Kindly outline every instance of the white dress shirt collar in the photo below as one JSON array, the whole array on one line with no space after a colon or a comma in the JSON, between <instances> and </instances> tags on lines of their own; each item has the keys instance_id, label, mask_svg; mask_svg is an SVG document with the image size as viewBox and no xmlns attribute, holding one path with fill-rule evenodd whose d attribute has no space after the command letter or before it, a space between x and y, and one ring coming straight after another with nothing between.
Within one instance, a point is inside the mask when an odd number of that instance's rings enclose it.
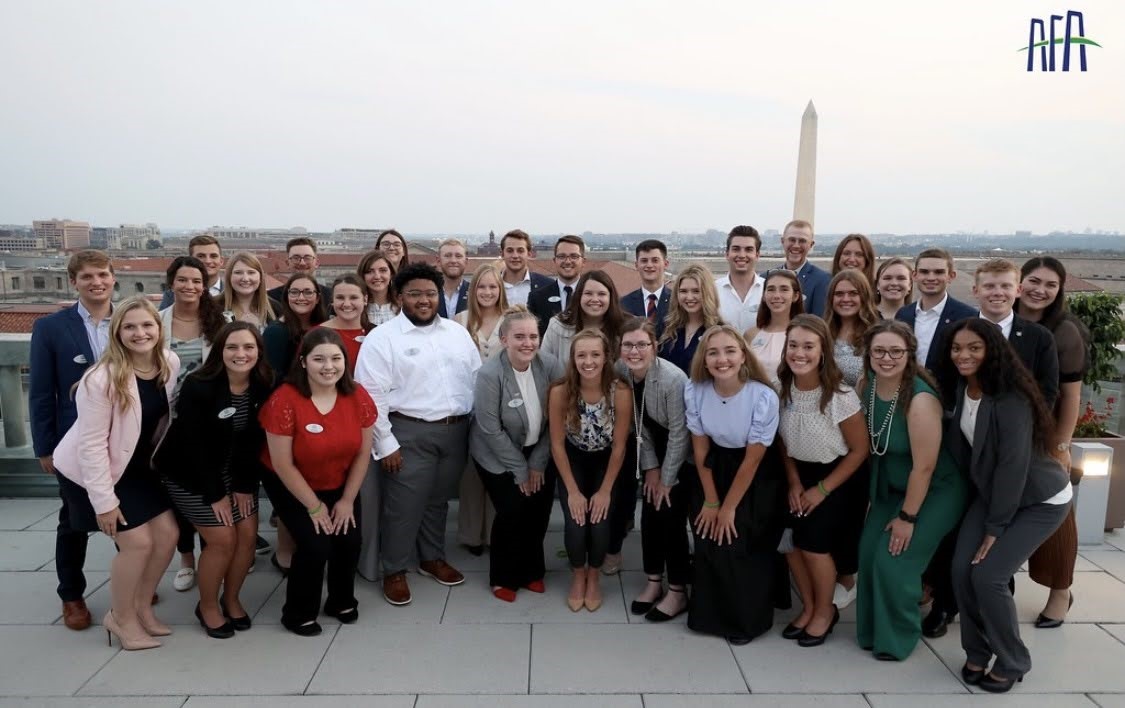
<instances>
[{"instance_id":1,"label":"white dress shirt collar","mask_svg":"<svg viewBox=\"0 0 1125 708\"><path fill-rule=\"evenodd\" d=\"M1005 339L1009 339L1014 321L1015 314L1013 310L1003 319L999 322L995 323L1001 330ZM988 319L981 312L980 317L982 318Z\"/></svg>"}]
</instances>

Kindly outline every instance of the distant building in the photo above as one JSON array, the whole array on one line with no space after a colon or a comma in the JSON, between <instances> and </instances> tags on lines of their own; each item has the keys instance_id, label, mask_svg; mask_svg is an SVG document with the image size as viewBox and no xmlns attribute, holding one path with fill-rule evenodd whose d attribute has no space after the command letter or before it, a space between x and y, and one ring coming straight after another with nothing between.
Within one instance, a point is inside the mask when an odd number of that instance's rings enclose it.
<instances>
[{"instance_id":1,"label":"distant building","mask_svg":"<svg viewBox=\"0 0 1125 708\"><path fill-rule=\"evenodd\" d=\"M33 220L33 230L35 237L43 239L46 248L60 250L83 248L90 247L91 229L88 222L76 221L65 219Z\"/></svg>"},{"instance_id":2,"label":"distant building","mask_svg":"<svg viewBox=\"0 0 1125 708\"><path fill-rule=\"evenodd\" d=\"M501 252L499 245L496 241L495 232L490 230L488 242L477 247L475 255L491 257L499 256Z\"/></svg>"},{"instance_id":3,"label":"distant building","mask_svg":"<svg viewBox=\"0 0 1125 708\"><path fill-rule=\"evenodd\" d=\"M149 243L154 241L162 246L163 241L159 225L150 222L145 224L123 224L111 231L118 244L117 248L124 249L144 250L149 247Z\"/></svg>"},{"instance_id":4,"label":"distant building","mask_svg":"<svg viewBox=\"0 0 1125 708\"><path fill-rule=\"evenodd\" d=\"M285 239L308 235L307 229L300 227L293 227L288 229L274 228L258 228L236 227L212 226L203 233L217 239L222 243L235 240L267 240L273 238Z\"/></svg>"},{"instance_id":5,"label":"distant building","mask_svg":"<svg viewBox=\"0 0 1125 708\"><path fill-rule=\"evenodd\" d=\"M29 252L45 250L46 246L43 239L35 236L32 232L22 230L4 229L0 229L0 251L11 252Z\"/></svg>"}]
</instances>

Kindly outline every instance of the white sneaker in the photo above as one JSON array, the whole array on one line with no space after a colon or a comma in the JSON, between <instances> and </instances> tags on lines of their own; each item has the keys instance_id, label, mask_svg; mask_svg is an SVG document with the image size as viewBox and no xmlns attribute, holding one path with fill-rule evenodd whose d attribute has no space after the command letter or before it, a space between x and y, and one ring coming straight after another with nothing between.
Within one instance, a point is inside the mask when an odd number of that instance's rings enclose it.
<instances>
[{"instance_id":1,"label":"white sneaker","mask_svg":"<svg viewBox=\"0 0 1125 708\"><path fill-rule=\"evenodd\" d=\"M192 568L180 568L174 577L173 584L174 589L180 592L186 592L195 586L195 570Z\"/></svg>"},{"instance_id":2,"label":"white sneaker","mask_svg":"<svg viewBox=\"0 0 1125 708\"><path fill-rule=\"evenodd\" d=\"M856 597L856 586L853 586L850 590L841 584L836 582L834 589L833 598L833 603L839 610L843 610L855 601Z\"/></svg>"}]
</instances>

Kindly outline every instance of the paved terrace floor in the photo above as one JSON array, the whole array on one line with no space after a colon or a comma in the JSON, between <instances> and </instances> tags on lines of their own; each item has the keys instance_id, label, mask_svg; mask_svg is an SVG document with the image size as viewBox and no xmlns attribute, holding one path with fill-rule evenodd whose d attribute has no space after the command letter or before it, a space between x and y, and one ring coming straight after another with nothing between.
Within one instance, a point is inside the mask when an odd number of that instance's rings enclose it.
<instances>
[{"instance_id":1,"label":"paved terrace floor","mask_svg":"<svg viewBox=\"0 0 1125 708\"><path fill-rule=\"evenodd\" d=\"M472 558L450 539L451 561L466 573L468 582L451 590L412 574L413 605L397 608L384 603L378 586L359 580L360 620L350 627L322 617L323 635L299 639L278 626L284 590L281 577L263 557L244 590L244 602L254 617L254 629L227 640L207 639L193 619L195 592L175 593L170 572L161 584L158 614L176 630L161 649L133 653L107 647L100 626L78 634L62 627L52 562L57 501L0 499L0 706L291 707L312 708L368 705L390 708L567 706L671 708L681 706L781 706L953 708L977 705L1058 708L1073 706L1125 707L1125 533L1106 534L1104 545L1081 549L1074 591L1077 599L1067 623L1058 630L1038 630L1031 626L1047 592L1020 574L1016 598L1035 669L1007 696L982 695L958 680L962 657L956 632L920 644L908 660L900 664L877 662L854 643L854 605L824 647L803 649L772 632L741 648L688 631L682 620L658 627L630 615L626 605L641 586L639 535L630 534L622 575L605 579L606 603L597 613L571 613L564 604L568 574L556 551L563 546L558 509L546 542L550 558L546 596L522 591L514 605L494 600L487 589L487 558ZM114 550L107 538L95 534L87 560L88 603L97 622L108 608L108 568ZM777 616L777 631L793 616L788 611Z\"/></svg>"}]
</instances>

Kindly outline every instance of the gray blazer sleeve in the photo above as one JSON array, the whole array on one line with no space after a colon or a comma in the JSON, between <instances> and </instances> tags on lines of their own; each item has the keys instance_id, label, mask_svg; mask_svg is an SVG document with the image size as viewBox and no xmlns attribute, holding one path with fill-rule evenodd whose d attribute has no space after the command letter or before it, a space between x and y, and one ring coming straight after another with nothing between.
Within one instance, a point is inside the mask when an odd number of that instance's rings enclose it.
<instances>
[{"instance_id":1,"label":"gray blazer sleeve","mask_svg":"<svg viewBox=\"0 0 1125 708\"><path fill-rule=\"evenodd\" d=\"M679 471L687 458L690 448L690 434L687 428L684 394L684 383L687 379L678 368L670 365L660 366L662 372L672 373L663 386L664 408L667 415L667 423L669 434L666 452L661 474L662 483L666 486L677 484Z\"/></svg>"},{"instance_id":2,"label":"gray blazer sleeve","mask_svg":"<svg viewBox=\"0 0 1125 708\"><path fill-rule=\"evenodd\" d=\"M485 470L491 472L512 472L519 483L528 479L528 463L523 456L521 448L514 443L502 425L501 416L501 406L502 372L499 366L493 365L481 369L477 374L474 391L474 411L470 431L470 451L473 457L483 463L496 465L498 469Z\"/></svg>"},{"instance_id":3,"label":"gray blazer sleeve","mask_svg":"<svg viewBox=\"0 0 1125 708\"><path fill-rule=\"evenodd\" d=\"M1032 436L1033 422L1030 408L1022 397L1017 395L1003 395L993 398L993 418L989 427L990 440L974 442L995 447L995 466L992 472L991 488L988 492L989 503L985 524L985 534L997 537L1001 536L1019 509L1028 477L1033 445Z\"/></svg>"},{"instance_id":4,"label":"gray blazer sleeve","mask_svg":"<svg viewBox=\"0 0 1125 708\"><path fill-rule=\"evenodd\" d=\"M550 383L561 378L564 374L564 369L558 359L548 354L540 353L539 358L543 365L547 378L547 383L539 393L543 415L541 430L539 439L528 458L528 468L543 471L549 462L551 453L550 448L548 405L548 398Z\"/></svg>"}]
</instances>

